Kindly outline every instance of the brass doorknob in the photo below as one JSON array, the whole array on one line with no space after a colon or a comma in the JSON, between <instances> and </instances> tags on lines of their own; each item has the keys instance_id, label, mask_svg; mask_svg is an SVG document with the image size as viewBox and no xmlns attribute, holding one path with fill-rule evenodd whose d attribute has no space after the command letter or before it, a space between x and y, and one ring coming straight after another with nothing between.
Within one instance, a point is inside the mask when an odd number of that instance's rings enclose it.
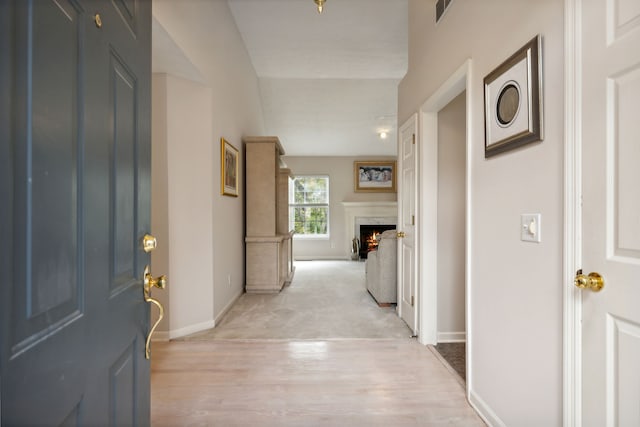
<instances>
[{"instance_id":1,"label":"brass doorknob","mask_svg":"<svg viewBox=\"0 0 640 427\"><path fill-rule=\"evenodd\" d=\"M162 275L156 278L153 277L149 271L147 266L145 270L144 277L144 288L149 294L151 287L155 287L159 289L165 289L167 282L166 276Z\"/></svg>"},{"instance_id":2,"label":"brass doorknob","mask_svg":"<svg viewBox=\"0 0 640 427\"><path fill-rule=\"evenodd\" d=\"M583 274L581 269L576 272L576 275L574 281L575 286L581 289L588 289L594 292L599 292L604 286L604 278L600 274L596 272L592 272L587 275Z\"/></svg>"},{"instance_id":3,"label":"brass doorknob","mask_svg":"<svg viewBox=\"0 0 640 427\"><path fill-rule=\"evenodd\" d=\"M405 236L405 232L401 231L399 232L397 232L397 238L404 238Z\"/></svg>"}]
</instances>

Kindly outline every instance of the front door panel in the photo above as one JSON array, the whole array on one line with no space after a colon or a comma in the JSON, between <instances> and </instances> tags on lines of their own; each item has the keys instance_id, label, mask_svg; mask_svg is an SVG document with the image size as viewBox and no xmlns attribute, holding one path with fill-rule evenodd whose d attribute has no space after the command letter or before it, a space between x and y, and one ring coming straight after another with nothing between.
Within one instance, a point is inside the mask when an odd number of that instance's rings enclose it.
<instances>
[{"instance_id":1,"label":"front door panel","mask_svg":"<svg viewBox=\"0 0 640 427\"><path fill-rule=\"evenodd\" d=\"M149 229L150 94L150 3L133 1L47 0L0 1L0 90L4 93L0 113L0 270L4 276L0 291L0 411L1 425L147 425L149 421L149 364L144 358L144 344L148 326L148 307L144 301L141 281L144 264L149 261L138 243Z\"/></svg>"},{"instance_id":2,"label":"front door panel","mask_svg":"<svg viewBox=\"0 0 640 427\"><path fill-rule=\"evenodd\" d=\"M135 215L136 206L135 191L135 175L137 139L135 126L136 120L135 102L138 89L135 78L115 52L110 52L109 77L109 111L113 117L113 122L110 126L110 160L109 167L111 188L109 195L109 201L111 214L110 219L111 263L111 279L110 284L113 292L136 281L139 277L135 268L137 251Z\"/></svg>"},{"instance_id":3,"label":"front door panel","mask_svg":"<svg viewBox=\"0 0 640 427\"><path fill-rule=\"evenodd\" d=\"M14 119L3 127L3 153L11 162L11 167L2 174L2 223L7 225L2 248L2 258L7 260L8 281L2 284L2 406L3 423L46 424L50 418L64 420L82 407L82 386L87 374L84 369L69 370L68 366L80 366L85 355L72 344L81 337L86 327L83 296L82 251L83 231L79 225L82 219L81 192L82 162L82 136L77 128L81 118L81 77L84 73L80 12L77 6L66 1L57 2L45 1L14 8L4 4L8 14L15 17L3 35L13 41L14 59L3 57L2 61L13 65L2 77L9 80L12 92L10 110ZM44 384L56 384L64 393L49 394L32 387ZM34 406L50 408L48 415L32 410ZM56 67L49 66L55 57Z\"/></svg>"}]
</instances>

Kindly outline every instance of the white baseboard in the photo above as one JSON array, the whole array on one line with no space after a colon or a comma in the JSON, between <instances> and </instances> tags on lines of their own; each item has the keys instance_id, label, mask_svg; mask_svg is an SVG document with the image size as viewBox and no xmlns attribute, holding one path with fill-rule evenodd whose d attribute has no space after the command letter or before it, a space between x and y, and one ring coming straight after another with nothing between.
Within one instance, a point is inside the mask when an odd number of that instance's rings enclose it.
<instances>
[{"instance_id":1,"label":"white baseboard","mask_svg":"<svg viewBox=\"0 0 640 427\"><path fill-rule=\"evenodd\" d=\"M214 328L217 323L231 308L237 300L244 292L242 289L224 308L216 317L215 319L193 325L190 325L176 330L164 331L155 331L151 341L158 341L160 342L178 338L209 329Z\"/></svg>"},{"instance_id":2,"label":"white baseboard","mask_svg":"<svg viewBox=\"0 0 640 427\"><path fill-rule=\"evenodd\" d=\"M466 332L438 332L437 337L437 343L449 343L462 342L466 342Z\"/></svg>"},{"instance_id":3,"label":"white baseboard","mask_svg":"<svg viewBox=\"0 0 640 427\"><path fill-rule=\"evenodd\" d=\"M158 341L160 342L164 342L169 341L169 332L167 331L155 331L152 337L152 342Z\"/></svg>"},{"instance_id":4,"label":"white baseboard","mask_svg":"<svg viewBox=\"0 0 640 427\"><path fill-rule=\"evenodd\" d=\"M210 320L197 324L191 325L178 329L169 331L169 340L173 339L178 338L195 333L215 327L215 320Z\"/></svg>"},{"instance_id":5,"label":"white baseboard","mask_svg":"<svg viewBox=\"0 0 640 427\"><path fill-rule=\"evenodd\" d=\"M221 312L216 315L214 319L214 324L218 324L219 322L228 312L239 298L243 295L244 291L245 290L240 290L240 292L230 300L230 301L221 311Z\"/></svg>"},{"instance_id":6,"label":"white baseboard","mask_svg":"<svg viewBox=\"0 0 640 427\"><path fill-rule=\"evenodd\" d=\"M469 393L469 401L471 405L476 411L478 414L489 427L506 427L506 425L480 397L472 390Z\"/></svg>"}]
</instances>

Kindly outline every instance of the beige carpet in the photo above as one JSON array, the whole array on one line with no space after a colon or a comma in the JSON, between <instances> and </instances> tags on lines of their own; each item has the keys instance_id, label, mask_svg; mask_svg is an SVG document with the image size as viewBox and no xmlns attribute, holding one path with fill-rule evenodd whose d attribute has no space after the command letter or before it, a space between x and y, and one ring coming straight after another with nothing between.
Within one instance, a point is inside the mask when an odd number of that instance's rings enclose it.
<instances>
[{"instance_id":1,"label":"beige carpet","mask_svg":"<svg viewBox=\"0 0 640 427\"><path fill-rule=\"evenodd\" d=\"M314 340L341 339L387 339L410 338L411 332L404 322L396 315L395 306L383 308L379 307L365 288L365 279L364 262L344 261L301 261L295 263L296 269L292 283L277 294L266 295L248 294L242 295L216 328L183 338L187 340L237 339L310 339Z\"/></svg>"}]
</instances>

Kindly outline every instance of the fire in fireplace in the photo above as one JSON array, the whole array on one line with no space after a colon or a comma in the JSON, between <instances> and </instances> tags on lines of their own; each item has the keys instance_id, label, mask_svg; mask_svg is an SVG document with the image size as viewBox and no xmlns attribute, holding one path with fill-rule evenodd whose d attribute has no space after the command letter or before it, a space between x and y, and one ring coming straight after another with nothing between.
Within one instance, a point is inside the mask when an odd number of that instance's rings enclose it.
<instances>
[{"instance_id":1,"label":"fire in fireplace","mask_svg":"<svg viewBox=\"0 0 640 427\"><path fill-rule=\"evenodd\" d=\"M366 259L369 251L376 249L378 244L377 237L383 232L388 230L392 230L396 228L396 226L392 224L377 224L373 225L360 225L360 247L359 254L361 259Z\"/></svg>"}]
</instances>

